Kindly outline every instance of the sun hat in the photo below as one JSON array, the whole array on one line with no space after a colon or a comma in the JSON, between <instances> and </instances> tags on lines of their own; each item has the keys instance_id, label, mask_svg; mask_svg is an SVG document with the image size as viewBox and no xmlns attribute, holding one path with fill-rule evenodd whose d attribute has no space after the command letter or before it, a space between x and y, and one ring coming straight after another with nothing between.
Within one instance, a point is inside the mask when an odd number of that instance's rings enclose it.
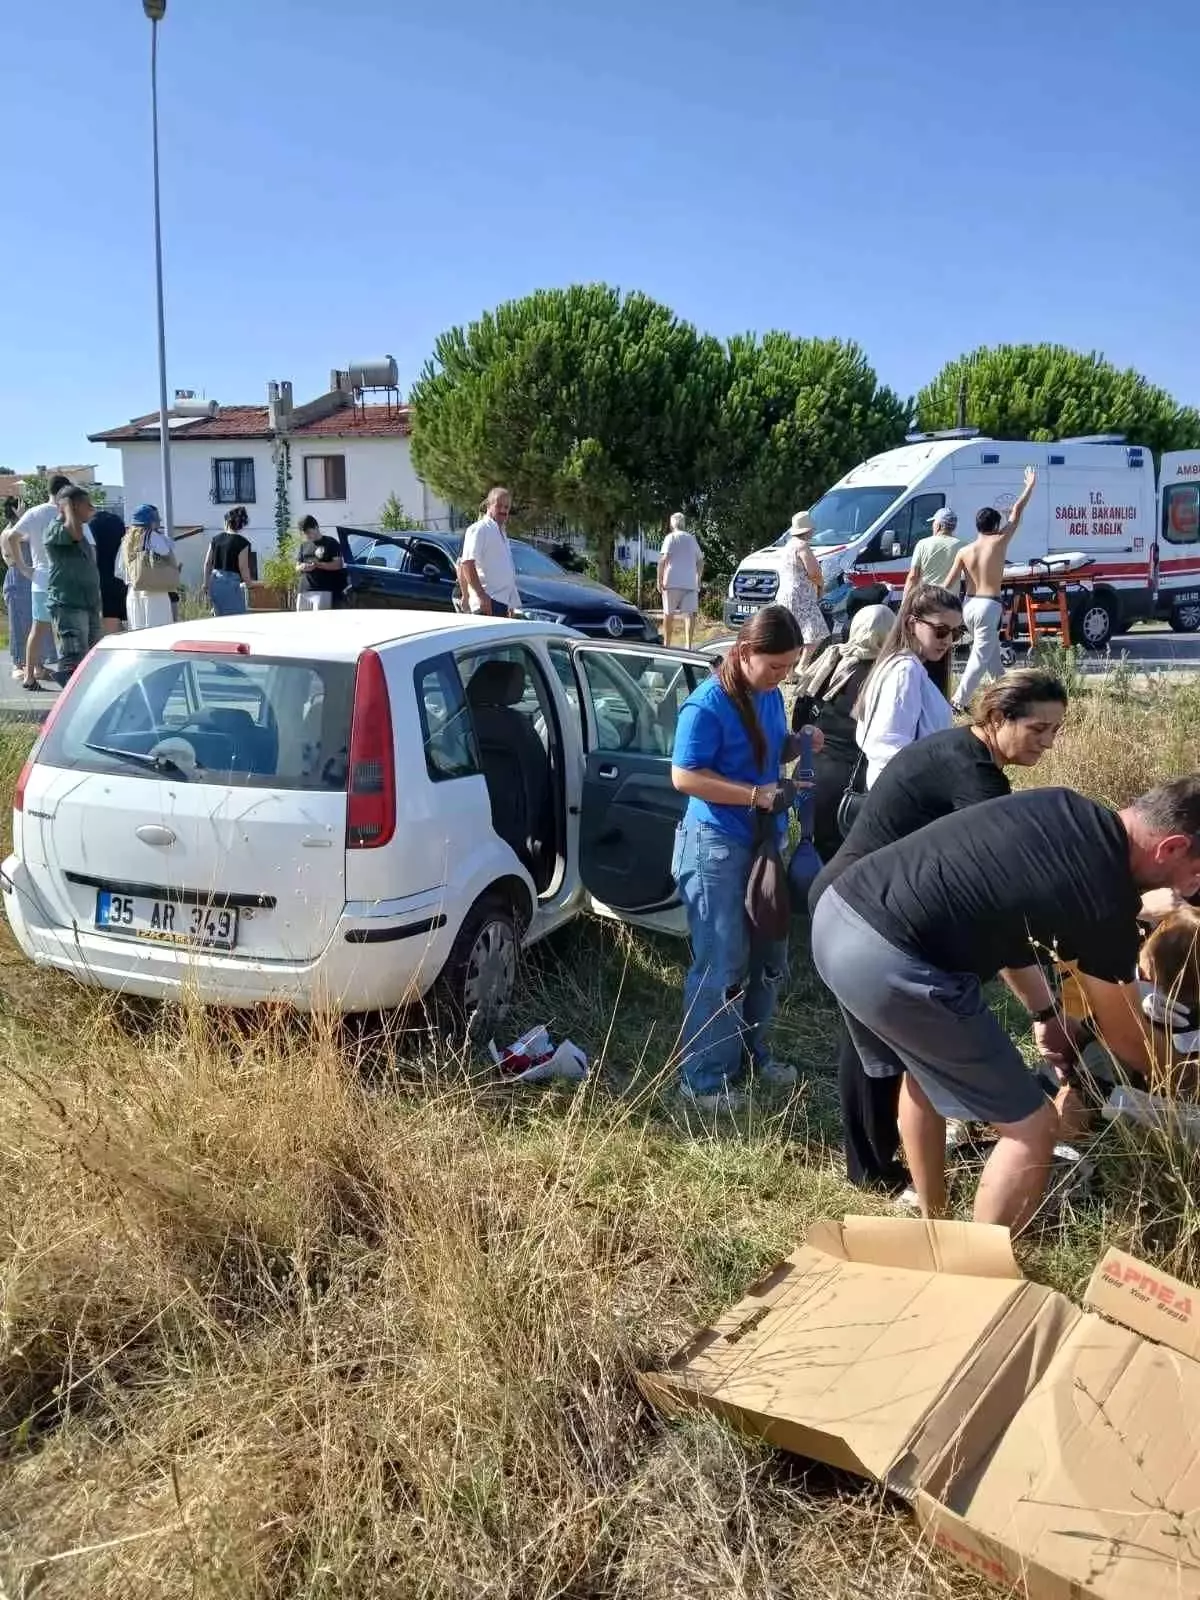
<instances>
[{"instance_id":1,"label":"sun hat","mask_svg":"<svg viewBox=\"0 0 1200 1600\"><path fill-rule=\"evenodd\" d=\"M816 531L814 522L808 512L798 512L791 519L790 533L794 536L809 537Z\"/></svg>"}]
</instances>

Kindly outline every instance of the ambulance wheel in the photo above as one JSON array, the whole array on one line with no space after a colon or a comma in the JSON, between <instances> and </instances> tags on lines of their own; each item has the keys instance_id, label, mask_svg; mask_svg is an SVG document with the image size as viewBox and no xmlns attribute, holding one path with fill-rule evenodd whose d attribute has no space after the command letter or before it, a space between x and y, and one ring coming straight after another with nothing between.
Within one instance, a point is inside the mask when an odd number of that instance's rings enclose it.
<instances>
[{"instance_id":1,"label":"ambulance wheel","mask_svg":"<svg viewBox=\"0 0 1200 1600\"><path fill-rule=\"evenodd\" d=\"M1114 603L1102 594L1092 593L1082 598L1072 611L1070 621L1072 642L1094 651L1102 651L1107 647L1115 630L1116 616Z\"/></svg>"},{"instance_id":2,"label":"ambulance wheel","mask_svg":"<svg viewBox=\"0 0 1200 1600\"><path fill-rule=\"evenodd\" d=\"M1200 631L1200 604L1181 605L1173 609L1169 619L1169 624L1173 632L1187 634Z\"/></svg>"}]
</instances>

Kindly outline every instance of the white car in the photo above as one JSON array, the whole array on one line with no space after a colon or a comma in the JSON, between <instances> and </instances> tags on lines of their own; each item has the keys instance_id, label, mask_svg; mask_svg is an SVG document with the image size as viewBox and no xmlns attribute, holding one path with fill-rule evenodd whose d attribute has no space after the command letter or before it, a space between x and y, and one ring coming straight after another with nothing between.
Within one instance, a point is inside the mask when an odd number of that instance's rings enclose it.
<instances>
[{"instance_id":1,"label":"white car","mask_svg":"<svg viewBox=\"0 0 1200 1600\"><path fill-rule=\"evenodd\" d=\"M318 613L253 613L107 637L91 654L58 700L19 779L14 800L14 851L0 870L5 909L22 950L35 962L124 993L237 1005L272 1001L351 1012L391 1008L424 996L436 983L460 1013L498 1020L512 991L519 948L557 929L586 906L646 927L686 931L670 870L674 831L684 803L670 783L670 753L679 709L711 664L687 651L585 640L554 624L388 611Z\"/></svg>"}]
</instances>

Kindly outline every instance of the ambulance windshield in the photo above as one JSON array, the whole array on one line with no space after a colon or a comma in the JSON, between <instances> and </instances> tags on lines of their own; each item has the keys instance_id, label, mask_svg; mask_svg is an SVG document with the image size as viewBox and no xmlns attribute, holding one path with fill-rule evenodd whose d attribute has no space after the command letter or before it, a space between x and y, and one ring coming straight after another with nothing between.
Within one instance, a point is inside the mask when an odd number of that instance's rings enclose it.
<instances>
[{"instance_id":1,"label":"ambulance windshield","mask_svg":"<svg viewBox=\"0 0 1200 1600\"><path fill-rule=\"evenodd\" d=\"M841 545L854 539L871 527L894 504L904 491L904 486L872 486L859 488L847 487L830 490L810 509L816 530L810 542L815 548ZM777 543L783 544L787 537L786 533Z\"/></svg>"}]
</instances>

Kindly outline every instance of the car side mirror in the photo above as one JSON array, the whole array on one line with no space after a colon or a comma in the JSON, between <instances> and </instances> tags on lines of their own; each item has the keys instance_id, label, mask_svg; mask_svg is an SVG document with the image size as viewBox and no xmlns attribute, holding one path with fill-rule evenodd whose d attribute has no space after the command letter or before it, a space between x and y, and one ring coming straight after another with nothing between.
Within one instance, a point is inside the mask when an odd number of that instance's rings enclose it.
<instances>
[{"instance_id":1,"label":"car side mirror","mask_svg":"<svg viewBox=\"0 0 1200 1600\"><path fill-rule=\"evenodd\" d=\"M882 539L889 549L890 558L895 558L899 557L903 554L902 545L895 535L893 530L885 530L882 536Z\"/></svg>"}]
</instances>

